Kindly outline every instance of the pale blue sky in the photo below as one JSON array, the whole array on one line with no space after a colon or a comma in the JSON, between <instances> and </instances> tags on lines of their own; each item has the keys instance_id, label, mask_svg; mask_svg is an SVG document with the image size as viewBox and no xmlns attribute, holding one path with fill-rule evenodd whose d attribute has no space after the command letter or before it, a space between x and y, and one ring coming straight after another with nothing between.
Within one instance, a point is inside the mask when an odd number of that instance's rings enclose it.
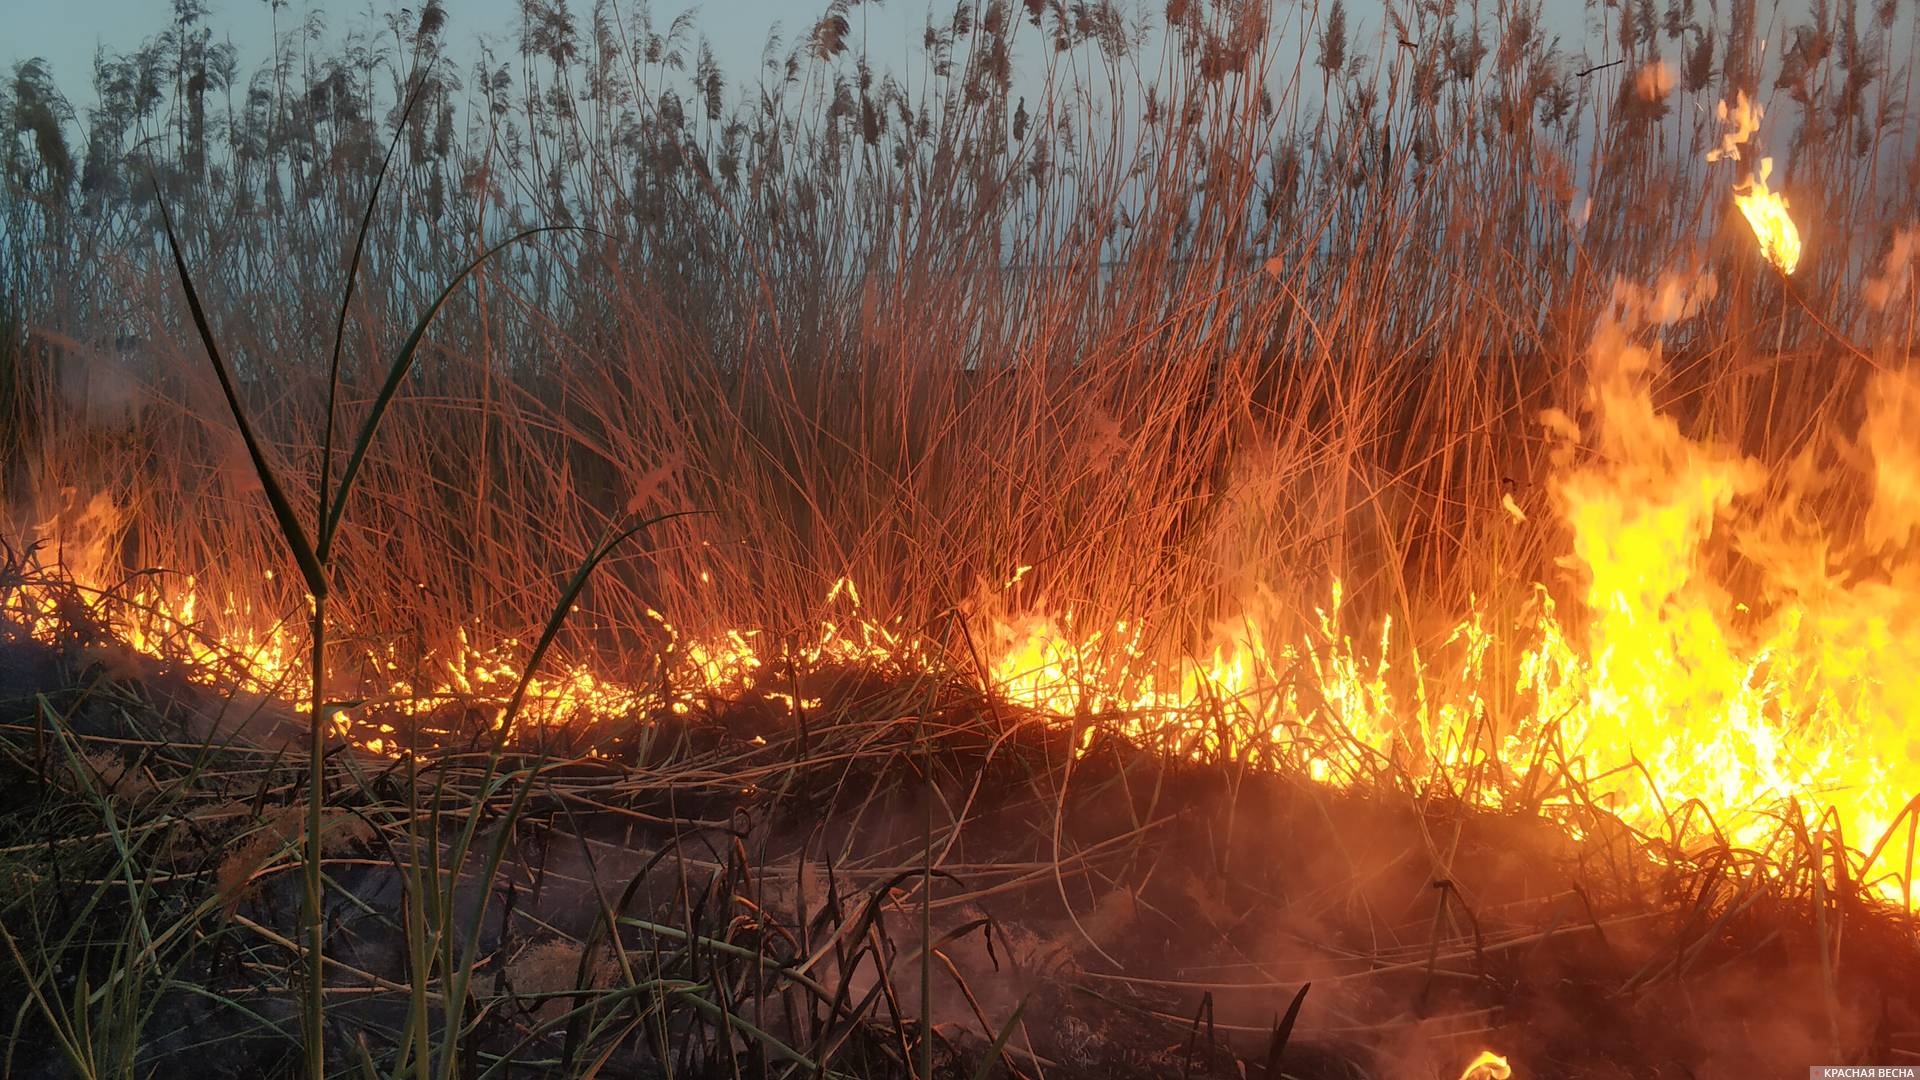
<instances>
[{"instance_id":1,"label":"pale blue sky","mask_svg":"<svg viewBox=\"0 0 1920 1080\"><path fill-rule=\"evenodd\" d=\"M0 0L0 73L10 74L13 63L37 55L51 62L58 83L83 113L88 102L92 60L97 46L123 51L164 29L171 17L171 0ZM769 29L778 21L787 42L804 32L823 11L828 0L652 0L655 24L663 26L681 11L695 10L699 30L710 42L729 80L750 79L757 67ZM895 70L918 55L920 37L930 6L944 19L957 0L887 0L855 7L854 45L863 33L877 67ZM207 0L217 38L229 40L239 49L242 71L250 71L265 55L273 18L268 0ZM510 51L518 21L519 0L445 0L450 16L446 39L456 50L483 34ZM1584 0L1543 0L1546 35L1558 38L1565 53L1598 61L1611 58L1612 42L1589 32ZM404 0L288 0L280 17L284 25L297 25L308 11L319 11L335 36L351 25L378 25L381 17L409 6ZM1804 18L1812 0L1760 0L1762 30L1779 42L1786 27ZM1382 25L1383 0L1346 0L1356 44L1372 42ZM1158 22L1165 0L1118 0L1125 10L1146 12ZM1323 10L1329 0L1271 0L1285 24L1284 12L1298 4ZM571 6L584 28L594 0L572 0ZM1498 4L1483 0L1479 9L1489 21ZM631 11L639 0L615 0L620 11ZM1703 13L1716 7L1707 0L1695 0Z\"/></svg>"},{"instance_id":2,"label":"pale blue sky","mask_svg":"<svg viewBox=\"0 0 1920 1080\"><path fill-rule=\"evenodd\" d=\"M161 31L171 19L170 0L0 0L0 61L10 71L14 61L39 55L51 62L62 89L78 97L79 83L88 78L97 45L124 50ZM788 41L819 17L827 0L721 0L704 4L695 0L655 0L651 7L657 25L663 26L684 10L697 10L699 30L710 40L726 74L743 75L756 69L768 31L778 21ZM267 0L208 0L217 39L225 36L239 48L244 71L264 56L271 36L272 14ZM509 45L518 26L519 0L445 0L450 16L445 40L456 47L482 34ZM906 56L909 44L917 44L926 6L909 0L894 0L878 10L862 5L872 50L877 55ZM292 0L281 13L282 25L297 25L309 10L322 12L333 32L418 4L379 0ZM575 0L570 6L584 27L593 0ZM633 0L620 0L621 11L633 10ZM942 9L951 10L952 0L941 0Z\"/></svg>"},{"instance_id":3,"label":"pale blue sky","mask_svg":"<svg viewBox=\"0 0 1920 1080\"><path fill-rule=\"evenodd\" d=\"M15 61L39 55L48 59L63 90L81 104L97 46L124 51L162 30L172 17L170 0L0 0L0 62L8 72ZM778 21L789 43L822 13L828 0L653 0L655 23L662 26L683 10L696 10L699 29L710 41L725 72L736 79L756 70L768 31ZM882 5L863 4L855 9L854 35L867 34L870 53L882 68L916 55L930 0L887 0ZM265 55L273 19L267 0L208 0L217 34L238 46L244 71ZM446 40L457 45L481 33L509 45L518 22L519 0L446 0L450 17ZM410 5L394 0L290 0L280 16L285 25L297 25L307 10L321 11L335 33ZM1546 0L1546 22L1571 54L1580 52L1585 38L1581 0ZM1378 32L1382 8L1379 0L1348 0L1350 25L1363 35ZM1159 16L1165 0L1121 0L1121 7ZM571 7L584 25L593 0L574 0ZM957 0L931 0L931 7L945 17ZM636 0L618 0L620 10L631 11ZM1290 7L1295 0L1275 0L1276 7ZM1807 0L1786 0L1797 7Z\"/></svg>"}]
</instances>

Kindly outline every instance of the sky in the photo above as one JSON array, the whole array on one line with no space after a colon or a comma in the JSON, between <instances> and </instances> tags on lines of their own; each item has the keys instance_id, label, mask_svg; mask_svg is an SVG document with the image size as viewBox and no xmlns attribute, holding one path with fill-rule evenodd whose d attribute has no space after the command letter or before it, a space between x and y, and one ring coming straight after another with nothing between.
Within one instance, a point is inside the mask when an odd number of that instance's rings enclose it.
<instances>
[{"instance_id":1,"label":"sky","mask_svg":"<svg viewBox=\"0 0 1920 1080\"><path fill-rule=\"evenodd\" d=\"M171 19L171 0L0 0L0 63L9 74L15 62L37 56L50 62L57 82L78 107L89 99L88 84L95 49L126 50L161 31ZM710 42L724 72L735 78L756 70L768 32L777 21L789 43L822 13L828 0L652 0L655 23L663 26L683 10L696 10L699 30ZM865 32L869 51L882 68L916 55L930 5L944 17L958 0L887 0L855 8L854 37ZM216 37L231 41L238 49L243 71L266 55L273 24L268 0L207 0ZM445 40L455 45L479 34L508 45L518 23L519 0L446 0L450 18ZM365 23L406 6L395 0L290 0L281 14L282 25L297 24L307 10L320 10L335 33L356 22ZM1578 53L1585 37L1582 0L1544 0L1549 33L1560 35L1569 52ZM1379 31L1383 0L1348 0L1349 22L1362 36ZM1127 10L1142 4L1157 16L1165 0L1120 0ZM584 22L593 0L572 0L572 9ZM621 10L631 10L636 0L618 0ZM1278 5L1290 5L1295 0L1273 0ZM1786 0L1793 6L1809 0Z\"/></svg>"},{"instance_id":2,"label":"sky","mask_svg":"<svg viewBox=\"0 0 1920 1080\"><path fill-rule=\"evenodd\" d=\"M171 20L172 0L0 0L0 76L10 76L14 63L37 56L50 62L56 82L74 106L83 126L92 99L91 70L97 47L124 52L160 32ZM690 9L730 83L754 80L769 31L778 23L789 45L824 12L827 0L650 0L657 27ZM920 37L931 7L944 20L959 0L870 0L855 7L851 46L858 52L862 38L878 69L897 72L920 61ZM521 0L445 0L450 19L444 39L464 69L476 36L494 41L500 54L513 52ZM274 23L270 0L207 0L216 37L236 45L242 72L250 72L266 57ZM1589 31L1586 0L1541 0L1545 35L1559 40L1563 53L1597 63L1610 59L1613 47L1606 35ZM351 26L381 26L385 17L421 0L284 0L281 27L297 26L309 11L319 11L335 38ZM1392 41L1379 41L1386 4L1410 7L1416 0L1346 0L1356 52L1368 53L1376 41L1391 53ZM1815 0L1759 0L1762 34L1782 42L1787 27L1804 19ZM1285 14L1298 3L1322 10L1331 0L1269 0L1276 10L1275 26L1292 24ZM1128 11L1146 10L1158 22L1166 0L1117 0ZM569 0L584 29L594 0ZM1489 21L1499 4L1481 0L1481 14ZM621 12L647 0L613 0ZM1706 11L1723 7L1706 0Z\"/></svg>"},{"instance_id":3,"label":"sky","mask_svg":"<svg viewBox=\"0 0 1920 1080\"><path fill-rule=\"evenodd\" d=\"M9 73L16 61L36 56L47 58L62 89L78 99L85 86L97 46L125 50L162 31L171 19L171 0L0 0L0 62ZM709 39L725 73L755 71L769 30L778 22L789 41L824 11L826 0L653 0L655 24L663 26L683 10L697 10L699 30ZM217 40L224 37L238 47L243 71L265 56L274 25L268 0L207 0ZM518 25L519 0L446 0L450 18L445 38L452 46L482 34L509 44ZM906 57L908 46L917 43L927 8L914 0L892 0L876 10L863 5L872 52ZM297 24L308 10L322 11L334 32L411 5L385 0L291 0L280 15L283 25ZM584 22L593 0L573 0L571 8ZM632 10L634 0L620 0L621 10ZM948 11L954 0L937 0Z\"/></svg>"}]
</instances>

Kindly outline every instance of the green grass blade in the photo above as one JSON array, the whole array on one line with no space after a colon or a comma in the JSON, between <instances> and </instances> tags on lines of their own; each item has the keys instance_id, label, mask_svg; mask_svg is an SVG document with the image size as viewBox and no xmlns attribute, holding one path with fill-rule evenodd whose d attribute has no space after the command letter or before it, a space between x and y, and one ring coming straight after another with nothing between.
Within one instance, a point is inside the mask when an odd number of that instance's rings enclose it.
<instances>
[{"instance_id":1,"label":"green grass blade","mask_svg":"<svg viewBox=\"0 0 1920 1080\"><path fill-rule=\"evenodd\" d=\"M1311 985L1309 981L1303 984L1291 1001L1283 1017L1277 1020L1271 1036L1263 1074L1266 1080L1278 1080L1282 1060L1303 1003Z\"/></svg>"},{"instance_id":2,"label":"green grass blade","mask_svg":"<svg viewBox=\"0 0 1920 1080\"><path fill-rule=\"evenodd\" d=\"M990 1077L993 1065L1002 1058L1004 1050L1023 1015L1028 1002L1027 998L1023 997L1000 1028L991 1045L972 1074L972 1080L986 1080Z\"/></svg>"},{"instance_id":3,"label":"green grass blade","mask_svg":"<svg viewBox=\"0 0 1920 1080\"><path fill-rule=\"evenodd\" d=\"M155 182L154 189L170 251L196 328L284 540L298 565L309 592L316 597L325 597L327 590L326 576L320 559L298 519L245 413L231 375L220 353L182 253L164 200Z\"/></svg>"},{"instance_id":4,"label":"green grass blade","mask_svg":"<svg viewBox=\"0 0 1920 1080\"><path fill-rule=\"evenodd\" d=\"M455 291L485 262L508 247L542 233L566 231L589 231L573 226L540 226L519 232L496 244L468 263L449 281L417 323L390 365L386 379L361 427L333 495L327 516L321 523L317 552L319 560L324 563L331 551L351 490L376 434L413 365L417 351L431 323Z\"/></svg>"},{"instance_id":5,"label":"green grass blade","mask_svg":"<svg viewBox=\"0 0 1920 1080\"><path fill-rule=\"evenodd\" d=\"M406 100L400 118L373 183L356 235L343 287L331 351L317 493L318 506L316 521L327 520L335 430L335 412L345 325L357 282L357 276L383 185L388 175L408 122L426 84L424 71Z\"/></svg>"},{"instance_id":6,"label":"green grass blade","mask_svg":"<svg viewBox=\"0 0 1920 1080\"><path fill-rule=\"evenodd\" d=\"M496 746L504 746L535 674L564 624L567 616L595 569L626 541L656 525L679 518L701 514L707 511L691 510L665 513L644 519L613 534L594 549L574 573L553 610L517 682L496 738Z\"/></svg>"}]
</instances>

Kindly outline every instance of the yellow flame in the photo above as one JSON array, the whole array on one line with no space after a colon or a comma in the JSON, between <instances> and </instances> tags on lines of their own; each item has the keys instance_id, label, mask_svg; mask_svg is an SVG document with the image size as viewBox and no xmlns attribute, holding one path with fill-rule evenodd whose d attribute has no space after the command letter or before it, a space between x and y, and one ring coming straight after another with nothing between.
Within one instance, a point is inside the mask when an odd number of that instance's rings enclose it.
<instances>
[{"instance_id":1,"label":"yellow flame","mask_svg":"<svg viewBox=\"0 0 1920 1080\"><path fill-rule=\"evenodd\" d=\"M1799 233L1789 214L1785 197L1768 189L1773 159L1764 157L1748 177L1734 186L1734 200L1753 231L1764 256L1784 274L1792 274L1797 267L1803 248ZM1739 90L1733 103L1719 102L1717 116L1729 129L1723 133L1721 145L1707 153L1708 162L1726 159L1745 160L1744 148L1753 134L1757 132L1764 110Z\"/></svg>"},{"instance_id":2,"label":"yellow flame","mask_svg":"<svg viewBox=\"0 0 1920 1080\"><path fill-rule=\"evenodd\" d=\"M1787 202L1782 194L1769 190L1767 183L1772 164L1772 158L1762 158L1756 171L1744 182L1736 186L1734 193L1735 203L1749 223L1765 257L1784 274L1791 275L1797 267L1802 251L1802 243L1797 228L1788 213Z\"/></svg>"},{"instance_id":3,"label":"yellow flame","mask_svg":"<svg viewBox=\"0 0 1920 1080\"><path fill-rule=\"evenodd\" d=\"M1902 822L1920 774L1920 560L1920 378L1884 372L1869 384L1863 425L1851 441L1872 456L1871 503L1853 536L1811 534L1787 495L1814 466L1803 461L1778 479L1731 447L1691 439L1653 401L1659 327L1697 313L1715 292L1712 279L1665 276L1649 288L1619 285L1590 342L1583 420L1557 411L1544 418L1558 445L1547 501L1572 540L1565 563L1580 575L1571 597L1536 584L1533 603L1517 621L1475 603L1435 647L1418 648L1388 619L1360 620L1335 579L1318 607L1259 594L1178 654L1146 623L1034 609L978 620L985 687L1011 706L1072 724L1083 749L1101 728L1192 759L1258 762L1340 786L1376 779L1438 784L1479 805L1505 806L1522 793L1547 810L1589 800L1672 851L1713 835L1733 845L1763 849L1785 824L1819 831L1854 853L1847 871L1895 900L1911 897L1895 853L1878 870L1866 856ZM826 597L831 614L800 639L740 627L688 635L655 611L667 677L637 686L582 664L552 665L528 683L526 723L545 725L684 714L751 691L798 714L826 707L819 692L794 686L791 671L843 665L922 673L980 670L925 638L866 613L854 581L842 577ZM195 579L147 576L99 607L134 650L184 662L197 677L300 702L304 654L298 625L247 592L216 594ZM480 626L462 627L445 654L405 658L393 646L353 661L384 685L368 707L332 721L370 753L397 754L424 743L379 717L427 717L450 705L498 715L518 682L526 650L516 639L483 640ZM105 540L112 503L75 503L49 530L75 535L67 563L84 586L110 582ZM0 590L0 614L50 639L61 627L59 589L32 584ZM1723 571L1731 552L1752 572L1738 580ZM1514 523L1526 518L1509 494L1501 503Z\"/></svg>"},{"instance_id":4,"label":"yellow flame","mask_svg":"<svg viewBox=\"0 0 1920 1080\"><path fill-rule=\"evenodd\" d=\"M1461 1075L1460 1080L1510 1080L1514 1073L1506 1058L1483 1049L1469 1064Z\"/></svg>"}]
</instances>

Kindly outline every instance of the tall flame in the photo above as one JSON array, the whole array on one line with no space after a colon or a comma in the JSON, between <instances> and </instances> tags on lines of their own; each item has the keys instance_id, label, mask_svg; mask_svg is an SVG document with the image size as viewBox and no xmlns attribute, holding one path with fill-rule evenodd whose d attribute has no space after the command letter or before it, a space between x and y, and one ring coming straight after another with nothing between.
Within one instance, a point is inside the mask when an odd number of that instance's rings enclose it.
<instances>
[{"instance_id":1,"label":"tall flame","mask_svg":"<svg viewBox=\"0 0 1920 1080\"><path fill-rule=\"evenodd\" d=\"M1714 279L1665 275L1651 288L1619 284L1590 341L1583 419L1555 411L1543 417L1558 446L1550 486L1553 510L1572 538L1566 565L1579 573L1575 614L1565 619L1545 584L1528 616L1504 626L1476 605L1436 647L1415 648L1384 618L1356 636L1339 580L1306 612L1263 594L1175 659L1151 627L1040 609L982 617L979 662L959 663L930 640L868 614L852 581L835 584L811 638L735 627L684 633L655 612L668 677L638 686L580 664L543 671L529 686L530 722L556 724L690 712L702 702L754 691L797 712L816 706L789 677L796 669L859 665L918 672L978 671L999 699L1091 734L1098 726L1192 759L1254 761L1337 785L1410 778L1491 807L1519 798L1549 811L1577 801L1609 812L1671 853L1705 838L1762 850L1788 828L1817 830L1853 852L1852 877L1908 904L1913 890L1892 850L1879 870L1873 860L1920 790L1920 682L1920 551L1920 379L1884 372L1868 385L1864 425L1847 442L1871 454L1870 504L1854 536L1827 536L1796 516L1791 492L1817 470L1803 457L1782 480L1732 447L1692 439L1653 400L1660 328L1697 314L1714 295ZM303 649L284 619L242 589L215 595L191 579L144 577L107 604L121 638L142 652L189 661L204 677L264 692L299 692ZM521 642L487 639L472 625L445 654L401 657L390 648L352 661L379 680L372 708L338 718L340 732L374 753L396 754L420 735L395 729L452 701L481 710L503 706L518 678ZM92 537L62 556L83 585L106 586L112 501L98 498L70 508L50 531ZM57 589L0 587L0 616L49 636L59 627ZM1737 153L1759 118L1742 96L1718 157ZM1782 244L1769 249L1791 271L1799 239L1781 214ZM1738 579L1718 569L1736 555L1751 573ZM1516 529L1528 518L1508 496L1505 516Z\"/></svg>"},{"instance_id":2,"label":"tall flame","mask_svg":"<svg viewBox=\"0 0 1920 1080\"><path fill-rule=\"evenodd\" d=\"M1768 188L1773 162L1771 157L1762 157L1755 168L1734 186L1734 202L1750 225L1764 257L1784 274L1791 275L1797 267L1802 251L1802 243L1797 228L1788 213L1788 205L1783 195ZM1743 147L1758 128L1764 110L1741 90L1731 108L1725 100L1718 104L1717 116L1730 127L1723 135L1720 148L1708 152L1708 161L1744 159Z\"/></svg>"},{"instance_id":3,"label":"tall flame","mask_svg":"<svg viewBox=\"0 0 1920 1080\"><path fill-rule=\"evenodd\" d=\"M1780 193L1769 190L1767 182L1772 166L1772 158L1762 158L1753 174L1734 189L1734 201L1752 228L1764 256L1784 274L1792 274L1798 265L1803 245L1797 229L1789 215L1785 198Z\"/></svg>"}]
</instances>

